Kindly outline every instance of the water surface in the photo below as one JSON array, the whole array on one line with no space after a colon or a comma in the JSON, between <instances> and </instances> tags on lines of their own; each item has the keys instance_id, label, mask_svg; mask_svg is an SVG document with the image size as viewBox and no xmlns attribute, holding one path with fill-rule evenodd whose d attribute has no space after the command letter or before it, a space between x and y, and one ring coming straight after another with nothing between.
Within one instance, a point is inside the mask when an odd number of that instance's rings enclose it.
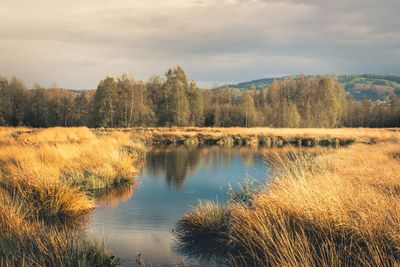
<instances>
[{"instance_id":1,"label":"water surface","mask_svg":"<svg viewBox=\"0 0 400 267\"><path fill-rule=\"evenodd\" d=\"M207 266L216 264L204 261L197 261L178 249L173 232L177 220L199 200L213 200L224 203L229 183L233 188L243 181L246 176L262 182L269 174L268 166L263 155L264 150L260 148L243 147L227 148L214 146L210 147L194 147L176 146L178 147L157 148L148 152L145 165L136 186L116 191L98 200L99 207L93 211L90 225L88 230L91 235L106 242L106 246L122 259L122 266L138 266L135 260L138 253L142 253L146 266L174 266L184 264Z\"/></svg>"}]
</instances>

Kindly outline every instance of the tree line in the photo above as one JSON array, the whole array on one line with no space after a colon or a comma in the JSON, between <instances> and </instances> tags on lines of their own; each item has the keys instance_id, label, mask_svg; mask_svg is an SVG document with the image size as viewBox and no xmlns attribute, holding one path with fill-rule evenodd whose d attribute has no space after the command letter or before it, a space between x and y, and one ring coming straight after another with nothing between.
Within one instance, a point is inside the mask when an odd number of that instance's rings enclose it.
<instances>
[{"instance_id":1,"label":"tree line","mask_svg":"<svg viewBox=\"0 0 400 267\"><path fill-rule=\"evenodd\" d=\"M47 89L36 83L30 91L19 78L13 77L9 79L0 76L0 125L25 125L35 127L68 126L113 127L156 126L208 126L225 127L236 126L251 127L258 126L281 127L395 127L400 126L400 96L394 96L384 101L357 101L345 93L343 86L331 77L313 77L301 76L273 82L269 87L262 89L251 88L247 90L234 89L228 86L217 89L200 89L194 81L190 81L182 68L178 66L167 71L165 77L153 76L147 82L136 80L125 74L117 78L107 77L99 83L96 90L85 90L77 91L58 88L55 84Z\"/></svg>"}]
</instances>

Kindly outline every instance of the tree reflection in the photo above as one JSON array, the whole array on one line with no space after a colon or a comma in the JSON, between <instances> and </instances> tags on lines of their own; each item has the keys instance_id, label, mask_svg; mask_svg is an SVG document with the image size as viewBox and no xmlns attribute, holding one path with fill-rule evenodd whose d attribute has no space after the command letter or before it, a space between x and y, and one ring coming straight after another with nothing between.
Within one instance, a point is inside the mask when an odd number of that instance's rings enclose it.
<instances>
[{"instance_id":1,"label":"tree reflection","mask_svg":"<svg viewBox=\"0 0 400 267\"><path fill-rule=\"evenodd\" d=\"M200 164L201 160L201 154L197 148L190 148L182 146L176 147L169 147L161 149L155 150L148 154L147 159L147 168L153 175L153 177L158 177L165 172L165 178L168 185L178 189L183 185L188 174L188 172L195 172Z\"/></svg>"},{"instance_id":2,"label":"tree reflection","mask_svg":"<svg viewBox=\"0 0 400 267\"><path fill-rule=\"evenodd\" d=\"M252 166L256 160L260 158L260 153L257 153L257 148L251 147L230 148L215 146L192 147L182 146L166 146L168 147L156 148L148 153L146 163L147 164L146 168L152 175L152 177L164 177L168 185L178 189L182 187L188 175L197 172L200 166L204 167L205 169L212 168L219 168L222 166L228 166L234 156L239 156L244 164L247 166Z\"/></svg>"},{"instance_id":3,"label":"tree reflection","mask_svg":"<svg viewBox=\"0 0 400 267\"><path fill-rule=\"evenodd\" d=\"M119 206L117 205L130 199L131 199L138 184L134 183L127 183L127 184L108 190L101 191L96 193L95 195L96 199L96 203L99 205L109 206L113 208Z\"/></svg>"}]
</instances>

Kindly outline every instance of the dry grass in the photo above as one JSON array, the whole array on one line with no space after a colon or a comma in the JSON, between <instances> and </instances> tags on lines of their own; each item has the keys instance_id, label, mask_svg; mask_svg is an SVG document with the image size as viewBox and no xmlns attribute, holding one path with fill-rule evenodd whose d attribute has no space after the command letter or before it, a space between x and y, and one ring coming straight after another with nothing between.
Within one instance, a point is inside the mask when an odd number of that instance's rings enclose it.
<instances>
[{"instance_id":1,"label":"dry grass","mask_svg":"<svg viewBox=\"0 0 400 267\"><path fill-rule=\"evenodd\" d=\"M223 242L229 245L235 263L239 265L274 266L400 266L400 160L392 156L400 151L400 144L384 143L376 145L355 145L348 148L325 152L317 156L302 155L290 160L275 156L273 161L278 167L279 171L274 179L252 199L251 205L239 203L229 203L226 208L229 212L229 238ZM184 219L197 223L199 212L191 221L190 212ZM206 220L208 216L206 211L202 216ZM201 228L208 224L203 222Z\"/></svg>"},{"instance_id":2,"label":"dry grass","mask_svg":"<svg viewBox=\"0 0 400 267\"><path fill-rule=\"evenodd\" d=\"M0 265L76 266L113 264L115 259L103 248L79 237L80 232L69 232L50 223L61 218L63 222L77 218L95 206L89 191L128 183L137 173L139 160L143 154L143 147L130 140L135 139L156 141L169 140L178 143L197 143L203 140L212 140L220 144L228 144L234 139L247 144L268 140L290 142L297 139L339 139L376 145L355 144L349 148L296 157L291 153L286 153L290 158L275 157L277 176L248 203L231 202L226 206L203 203L185 216L178 229L182 238L189 237L192 247L204 251L194 241L199 234L207 233L208 239L207 243L213 250L231 254L235 263L263 266L336 266L349 265L386 266L399 265L400 253L400 159L399 131L395 129L307 129L231 128L164 128L108 129L66 128L32 129L26 128L0 128L0 257ZM216 242L212 245L210 237Z\"/></svg>"},{"instance_id":3,"label":"dry grass","mask_svg":"<svg viewBox=\"0 0 400 267\"><path fill-rule=\"evenodd\" d=\"M225 206L208 201L202 201L189 212L180 220L177 227L177 231L180 236L180 239L185 239L186 243L189 242L196 242L196 238L200 237L201 239L205 240L209 237L215 240L216 236L221 236L217 239L226 240L225 234L227 233L229 225L228 226L227 220L229 215L227 210Z\"/></svg>"},{"instance_id":4,"label":"dry grass","mask_svg":"<svg viewBox=\"0 0 400 267\"><path fill-rule=\"evenodd\" d=\"M3 260L0 265L19 265L23 263L29 265L65 266L106 265L115 260L102 247L92 243L66 230L55 228L55 223L65 223L79 218L89 210L95 208L92 190L113 188L122 185L130 184L138 172L140 162L144 152L144 148L138 144L134 144L126 134L119 132L98 136L94 134L87 128L59 128L39 129L17 128L0 128L0 227L3 233L0 238L0 255Z\"/></svg>"},{"instance_id":5,"label":"dry grass","mask_svg":"<svg viewBox=\"0 0 400 267\"><path fill-rule=\"evenodd\" d=\"M184 253L191 254L195 257L205 260L213 260L223 264L227 263L225 257L229 252L229 248L226 241L229 240L229 213L227 208L223 205L208 201L201 201L177 223L176 235L180 242L180 246L178 246Z\"/></svg>"},{"instance_id":6,"label":"dry grass","mask_svg":"<svg viewBox=\"0 0 400 267\"><path fill-rule=\"evenodd\" d=\"M380 129L364 128L331 128L327 129L319 128L304 128L300 129L292 128L242 128L236 127L232 128L182 127L177 127L163 128L160 127L156 128L140 128L118 129L96 129L97 132L119 131L129 133L132 137L148 143L176 143L195 144L199 143L208 144L218 144L223 145L240 144L253 145L261 143L274 146L280 146L284 143L288 143L297 144L299 140L305 145L310 142L309 146L313 146L315 141L322 141L321 144L334 145L338 143L345 144L351 142L360 143L397 142L400 140L400 130L395 128Z\"/></svg>"},{"instance_id":7,"label":"dry grass","mask_svg":"<svg viewBox=\"0 0 400 267\"><path fill-rule=\"evenodd\" d=\"M126 134L118 132L109 135L97 137L88 128L53 128L38 130L22 131L16 128L13 133L7 128L2 128L7 134L1 134L4 140L8 140L7 144L1 145L0 156L0 176L3 180L28 180L32 183L36 181L41 182L46 181L54 184L60 181L79 186L84 189L102 189L132 179L137 173L136 162L144 151L143 147L133 143Z\"/></svg>"},{"instance_id":8,"label":"dry grass","mask_svg":"<svg viewBox=\"0 0 400 267\"><path fill-rule=\"evenodd\" d=\"M7 194L0 195L0 230L2 234L0 238L0 266L112 266L117 263L117 259L101 245L84 238L84 234L80 230L68 228L61 226L56 227L43 224L41 220L34 220L27 218L24 212L24 203L13 200L7 196Z\"/></svg>"},{"instance_id":9,"label":"dry grass","mask_svg":"<svg viewBox=\"0 0 400 267\"><path fill-rule=\"evenodd\" d=\"M356 138L361 141L364 139L373 138L382 141L387 140L395 136L399 137L400 130L396 128L391 129L377 128L268 128L264 127L248 128L236 127L226 128L196 127L173 127L169 128L136 128L132 130L145 133L152 135L166 135L193 136L198 134L219 136L224 135L262 135L271 136L294 137L310 138L314 137L321 138L335 138Z\"/></svg>"}]
</instances>

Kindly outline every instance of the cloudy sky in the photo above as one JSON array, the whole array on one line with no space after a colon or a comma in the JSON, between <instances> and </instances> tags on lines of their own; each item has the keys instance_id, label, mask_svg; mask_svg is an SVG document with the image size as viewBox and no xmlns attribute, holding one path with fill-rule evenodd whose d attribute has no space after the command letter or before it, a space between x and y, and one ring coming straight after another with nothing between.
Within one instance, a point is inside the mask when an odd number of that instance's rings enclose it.
<instances>
[{"instance_id":1,"label":"cloudy sky","mask_svg":"<svg viewBox=\"0 0 400 267\"><path fill-rule=\"evenodd\" d=\"M138 79L146 79L154 74L163 75L167 68L179 64L184 67L191 79L210 85L215 83L243 81L286 74L355 73L400 73L400 0L394 0L186 0L34 0L0 0L0 74L7 76L15 75L23 79L30 87L36 80L47 86L54 82L64 88L94 88L100 79L108 75L131 74Z\"/></svg>"}]
</instances>

